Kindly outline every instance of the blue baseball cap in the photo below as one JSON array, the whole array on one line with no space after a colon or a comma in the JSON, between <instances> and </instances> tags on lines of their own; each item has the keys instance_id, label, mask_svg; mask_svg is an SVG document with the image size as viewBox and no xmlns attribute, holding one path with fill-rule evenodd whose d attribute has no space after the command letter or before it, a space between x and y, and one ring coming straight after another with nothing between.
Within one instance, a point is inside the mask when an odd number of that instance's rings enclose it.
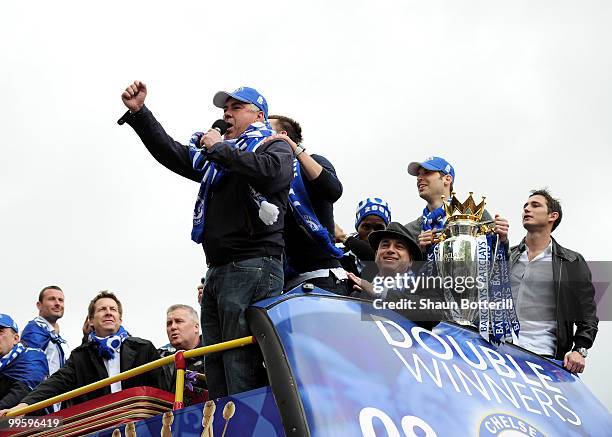
<instances>
[{"instance_id":1,"label":"blue baseball cap","mask_svg":"<svg viewBox=\"0 0 612 437\"><path fill-rule=\"evenodd\" d=\"M232 92L220 91L216 93L213 99L213 103L216 107L223 108L230 97L242 102L253 104L263 111L266 120L268 117L268 105L266 100L258 91L253 88L247 87L240 87Z\"/></svg>"},{"instance_id":2,"label":"blue baseball cap","mask_svg":"<svg viewBox=\"0 0 612 437\"><path fill-rule=\"evenodd\" d=\"M0 313L0 327L5 327L10 328L17 333L19 332L18 327L16 323L9 315Z\"/></svg>"},{"instance_id":3,"label":"blue baseball cap","mask_svg":"<svg viewBox=\"0 0 612 437\"><path fill-rule=\"evenodd\" d=\"M417 176L419 168L422 167L428 170L433 171L438 171L444 174L451 174L454 183L455 179L455 173L454 169L451 164L444 159L440 157L433 156L428 158L422 162L411 162L408 166L408 173L413 176Z\"/></svg>"}]
</instances>

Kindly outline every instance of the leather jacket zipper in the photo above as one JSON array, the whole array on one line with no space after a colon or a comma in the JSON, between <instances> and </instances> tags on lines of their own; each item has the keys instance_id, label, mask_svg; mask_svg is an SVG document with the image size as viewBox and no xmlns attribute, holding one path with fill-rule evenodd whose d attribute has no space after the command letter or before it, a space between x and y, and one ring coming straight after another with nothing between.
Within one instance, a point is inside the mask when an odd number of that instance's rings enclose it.
<instances>
[{"instance_id":1,"label":"leather jacket zipper","mask_svg":"<svg viewBox=\"0 0 612 437\"><path fill-rule=\"evenodd\" d=\"M563 259L559 259L559 269L556 287L556 336L557 338L555 350L555 357L559 356L558 355L559 347L559 341L560 337L559 335L560 331L559 330L560 310L559 305L560 307L560 288L562 280L563 264Z\"/></svg>"}]
</instances>

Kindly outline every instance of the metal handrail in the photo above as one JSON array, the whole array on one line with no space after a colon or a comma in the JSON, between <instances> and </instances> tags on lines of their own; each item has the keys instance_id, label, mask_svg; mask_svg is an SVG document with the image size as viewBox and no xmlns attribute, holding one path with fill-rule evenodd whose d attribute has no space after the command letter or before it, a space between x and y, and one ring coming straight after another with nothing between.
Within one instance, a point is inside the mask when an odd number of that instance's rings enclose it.
<instances>
[{"instance_id":1,"label":"metal handrail","mask_svg":"<svg viewBox=\"0 0 612 437\"><path fill-rule=\"evenodd\" d=\"M255 337L250 336L198 348L187 351L179 351L174 354L139 366L118 374L53 397L14 411L8 412L4 417L12 417L24 415L29 413L72 398L88 393L117 382L125 380L171 363L175 362L175 355L181 353L185 359L204 355L250 345L255 343ZM180 391L180 400L175 399L175 406L179 401L182 405L182 388ZM184 368L182 372L177 372L177 381L179 378L179 373L182 373L184 381ZM176 391L179 392L178 381Z\"/></svg>"}]
</instances>

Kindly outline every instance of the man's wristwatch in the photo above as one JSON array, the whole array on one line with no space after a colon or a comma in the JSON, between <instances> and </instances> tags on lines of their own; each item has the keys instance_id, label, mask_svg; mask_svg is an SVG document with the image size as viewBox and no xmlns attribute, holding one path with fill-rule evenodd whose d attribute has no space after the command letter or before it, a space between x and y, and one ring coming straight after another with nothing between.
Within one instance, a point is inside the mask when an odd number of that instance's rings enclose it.
<instances>
[{"instance_id":1,"label":"man's wristwatch","mask_svg":"<svg viewBox=\"0 0 612 437\"><path fill-rule=\"evenodd\" d=\"M572 350L577 352L585 358L588 356L588 349L583 347L577 347L579 348L575 348Z\"/></svg>"},{"instance_id":2,"label":"man's wristwatch","mask_svg":"<svg viewBox=\"0 0 612 437\"><path fill-rule=\"evenodd\" d=\"M303 152L305 151L305 147L299 145L296 147L295 156L296 158Z\"/></svg>"}]
</instances>

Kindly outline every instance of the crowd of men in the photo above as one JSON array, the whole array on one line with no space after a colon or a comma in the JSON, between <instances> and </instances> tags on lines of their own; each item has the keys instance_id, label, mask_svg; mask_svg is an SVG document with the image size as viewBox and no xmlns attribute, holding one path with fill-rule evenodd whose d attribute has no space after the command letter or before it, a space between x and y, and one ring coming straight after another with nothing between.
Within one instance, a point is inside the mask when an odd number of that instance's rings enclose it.
<instances>
[{"instance_id":1,"label":"crowd of men","mask_svg":"<svg viewBox=\"0 0 612 437\"><path fill-rule=\"evenodd\" d=\"M99 292L90 302L81 344L72 350L61 336L58 320L64 315L64 293L58 286L47 286L40 292L37 304L39 315L27 324L20 336L18 326L9 314L0 314L0 417L10 409L18 409L50 398L175 353L178 350L191 350L201 346L200 323L197 311L188 305L180 304L169 306L166 315L166 331L169 342L157 350L150 341L133 336L123 327L123 308L120 300L114 293L107 291ZM173 392L175 388L175 368L172 364L82 395L37 413L42 414L50 412L131 387L149 386ZM187 394L187 402L195 403L204 399L205 383L198 379L198 374L204 374L204 358L187 359L186 368L191 389Z\"/></svg>"},{"instance_id":2,"label":"crowd of men","mask_svg":"<svg viewBox=\"0 0 612 437\"><path fill-rule=\"evenodd\" d=\"M122 100L128 110L118 123L131 125L153 157L172 171L199 184L194 210L192 240L203 246L207 267L198 289L199 313L188 305L176 304L167 309L168 345L157 350L150 341L132 336L122 327L123 309L118 296L103 290L90 301L81 344L70 351L57 323L64 313L64 292L57 286L44 287L37 298L38 315L21 331L9 314L0 314L0 415L96 381L181 350L192 349L250 335L245 312L252 303L279 294L307 282L336 294L370 299L376 294L372 285L389 276L417 273L416 262L429 259L447 220L443 202L450 200L456 180L455 168L441 156L410 163L407 172L416 179L417 194L427 203L418 218L403 225L392 219L390 206L382 198L366 198L357 207L354 233L347 233L334 219L334 203L342 196L342 185L332 163L322 155L309 154L302 143L302 130L298 122L283 115L268 115L268 101L254 88L242 87L232 92L219 91L212 103L223 110L224 126L194 133L188 146L171 139L146 105L147 87L137 80L123 91ZM562 219L561 205L545 190L535 190L526 196L521 222L527 234L517 247L508 247L508 220L485 212L483 220L490 221L510 260L512 290L521 324L519 345L543 356L561 361L570 372L583 372L588 349L594 344L598 322L590 271L582 255L561 246L551 235ZM267 382L262 355L255 345L190 360L187 365L194 388L193 401L199 400L205 388L212 399L256 388ZM168 366L81 396L52 410L134 386L151 386L174 391L174 366ZM405 290L389 288L383 295L397 295ZM206 373L206 385L197 379L197 373Z\"/></svg>"}]
</instances>

